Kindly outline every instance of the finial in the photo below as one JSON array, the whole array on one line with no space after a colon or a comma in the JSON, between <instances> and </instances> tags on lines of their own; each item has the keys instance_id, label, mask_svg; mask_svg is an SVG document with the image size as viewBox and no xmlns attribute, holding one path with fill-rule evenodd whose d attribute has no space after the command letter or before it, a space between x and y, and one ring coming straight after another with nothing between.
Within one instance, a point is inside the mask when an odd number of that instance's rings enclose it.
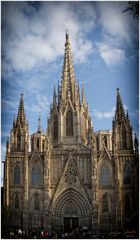
<instances>
[{"instance_id":1,"label":"finial","mask_svg":"<svg viewBox=\"0 0 140 240\"><path fill-rule=\"evenodd\" d=\"M38 133L41 133L41 116L39 111L38 125Z\"/></svg>"},{"instance_id":2,"label":"finial","mask_svg":"<svg viewBox=\"0 0 140 240\"><path fill-rule=\"evenodd\" d=\"M70 39L69 38L68 28L67 30L66 28L66 40Z\"/></svg>"},{"instance_id":3,"label":"finial","mask_svg":"<svg viewBox=\"0 0 140 240\"><path fill-rule=\"evenodd\" d=\"M116 91L117 89L117 93L119 93L119 88L117 87Z\"/></svg>"}]
</instances>

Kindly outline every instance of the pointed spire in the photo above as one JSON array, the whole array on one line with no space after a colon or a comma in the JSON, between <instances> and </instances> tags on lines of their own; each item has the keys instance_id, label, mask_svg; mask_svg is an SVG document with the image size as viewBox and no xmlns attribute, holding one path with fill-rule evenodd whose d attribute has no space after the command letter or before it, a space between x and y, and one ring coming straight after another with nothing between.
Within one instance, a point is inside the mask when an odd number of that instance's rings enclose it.
<instances>
[{"instance_id":1,"label":"pointed spire","mask_svg":"<svg viewBox=\"0 0 140 240\"><path fill-rule=\"evenodd\" d=\"M82 95L81 93L82 100L82 102L85 106L86 101L85 103L85 99L84 88L84 83L82 83Z\"/></svg>"},{"instance_id":2,"label":"pointed spire","mask_svg":"<svg viewBox=\"0 0 140 240\"><path fill-rule=\"evenodd\" d=\"M119 121L123 119L121 118L125 118L125 114L124 109L121 98L119 91L119 88L117 88L117 94L116 107L115 120Z\"/></svg>"},{"instance_id":3,"label":"pointed spire","mask_svg":"<svg viewBox=\"0 0 140 240\"><path fill-rule=\"evenodd\" d=\"M20 124L22 126L26 123L25 120L24 104L23 94L21 94L20 102L19 107L17 118L17 124Z\"/></svg>"},{"instance_id":4,"label":"pointed spire","mask_svg":"<svg viewBox=\"0 0 140 240\"><path fill-rule=\"evenodd\" d=\"M41 133L42 132L41 123L41 116L39 112L38 125L38 133Z\"/></svg>"},{"instance_id":5,"label":"pointed spire","mask_svg":"<svg viewBox=\"0 0 140 240\"><path fill-rule=\"evenodd\" d=\"M67 99L68 93L70 93L70 97L72 101L75 101L75 83L74 70L73 66L71 50L70 46L69 35L67 31L66 36L65 48L64 63L63 67L62 82L62 89L61 94L63 102L64 101Z\"/></svg>"},{"instance_id":6,"label":"pointed spire","mask_svg":"<svg viewBox=\"0 0 140 240\"><path fill-rule=\"evenodd\" d=\"M16 124L16 115L14 113L13 124L13 128L15 128Z\"/></svg>"},{"instance_id":7,"label":"pointed spire","mask_svg":"<svg viewBox=\"0 0 140 240\"><path fill-rule=\"evenodd\" d=\"M53 107L57 107L57 102L56 97L57 99L56 93L56 89L54 85L54 89L53 100Z\"/></svg>"}]
</instances>

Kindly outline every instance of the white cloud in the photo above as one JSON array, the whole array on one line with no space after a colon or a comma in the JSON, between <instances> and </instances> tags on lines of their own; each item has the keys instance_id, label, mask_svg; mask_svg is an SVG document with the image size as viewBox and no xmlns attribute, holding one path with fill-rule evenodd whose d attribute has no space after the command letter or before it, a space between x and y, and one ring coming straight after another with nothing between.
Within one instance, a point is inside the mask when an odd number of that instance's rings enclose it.
<instances>
[{"instance_id":1,"label":"white cloud","mask_svg":"<svg viewBox=\"0 0 140 240\"><path fill-rule=\"evenodd\" d=\"M111 108L113 109L109 112L101 112L95 109L93 113L93 116L96 118L101 120L102 119L106 119L113 118L113 117L115 113L115 108Z\"/></svg>"},{"instance_id":2,"label":"white cloud","mask_svg":"<svg viewBox=\"0 0 140 240\"><path fill-rule=\"evenodd\" d=\"M105 43L101 42L103 43L98 43L98 44L100 55L103 60L107 65L108 66L112 66L120 64L125 60L125 54L123 50L122 49L114 48L110 46Z\"/></svg>"},{"instance_id":3,"label":"white cloud","mask_svg":"<svg viewBox=\"0 0 140 240\"><path fill-rule=\"evenodd\" d=\"M39 113L40 112L44 113L48 112L47 113L49 112L50 102L48 98L47 99L46 95L42 95L38 93L37 93L34 99L30 105L30 107L27 103L27 101L25 105L26 111Z\"/></svg>"},{"instance_id":4,"label":"white cloud","mask_svg":"<svg viewBox=\"0 0 140 240\"><path fill-rule=\"evenodd\" d=\"M38 3L38 8L37 10L30 4L26 2L19 3L15 2L9 3L4 3L3 7L2 24L5 24L2 32L3 36L2 47L3 55L4 53L6 59L11 65L14 70L19 70L23 71L32 69L33 67L42 62L51 62L55 61L57 57L62 55L64 50L64 38L66 29L69 29L72 47L76 61L81 63L84 62L92 51L92 43L86 39L85 34L87 32L94 27L95 17L93 17L95 14L93 4L89 3L81 3L79 8L79 3L57 2L53 3L45 2ZM81 16L84 16L84 20L81 21Z\"/></svg>"},{"instance_id":5,"label":"white cloud","mask_svg":"<svg viewBox=\"0 0 140 240\"><path fill-rule=\"evenodd\" d=\"M2 143L4 144L1 144L1 160L4 161L5 160L6 150L6 143Z\"/></svg>"},{"instance_id":6,"label":"white cloud","mask_svg":"<svg viewBox=\"0 0 140 240\"><path fill-rule=\"evenodd\" d=\"M102 27L104 33L108 39L112 37L112 41L117 44L118 43L130 42L132 40L133 36L133 32L134 32L132 28L133 21L129 14L125 14L121 12L124 8L125 10L126 4L125 2L101 2L97 5L99 6L100 16L100 23Z\"/></svg>"},{"instance_id":7,"label":"white cloud","mask_svg":"<svg viewBox=\"0 0 140 240\"><path fill-rule=\"evenodd\" d=\"M37 113L41 112L45 112L45 113L49 111L50 101L51 101L46 95L42 95L39 93L35 92L35 94L32 93L32 98L30 95L30 106L28 103L28 94L26 94L26 98L24 99L25 111L30 112L37 112ZM2 108L4 111L5 112L12 112L13 114L16 113L17 115L20 99L20 95L18 100L15 100L14 96L6 99L4 99L2 101Z\"/></svg>"}]
</instances>

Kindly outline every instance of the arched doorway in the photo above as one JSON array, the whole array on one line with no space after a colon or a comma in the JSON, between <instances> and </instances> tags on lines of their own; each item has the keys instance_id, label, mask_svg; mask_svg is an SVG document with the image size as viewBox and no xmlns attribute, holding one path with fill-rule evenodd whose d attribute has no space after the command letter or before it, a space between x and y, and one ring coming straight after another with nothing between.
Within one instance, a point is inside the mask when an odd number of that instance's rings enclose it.
<instances>
[{"instance_id":1,"label":"arched doorway","mask_svg":"<svg viewBox=\"0 0 140 240\"><path fill-rule=\"evenodd\" d=\"M66 203L63 210L64 222L64 231L67 232L72 231L70 230L75 229L79 227L79 219L80 211L79 206L72 200L70 200L67 202Z\"/></svg>"},{"instance_id":2,"label":"arched doorway","mask_svg":"<svg viewBox=\"0 0 140 240\"><path fill-rule=\"evenodd\" d=\"M61 193L56 199L53 205L53 209L52 210L53 214L52 225L53 223L53 228L57 229L61 229L65 231L71 231L71 229L74 229L79 227L80 226L85 226L90 227L91 225L92 212L92 208L89 201L86 196L85 196L80 192L73 188L69 188Z\"/></svg>"}]
</instances>

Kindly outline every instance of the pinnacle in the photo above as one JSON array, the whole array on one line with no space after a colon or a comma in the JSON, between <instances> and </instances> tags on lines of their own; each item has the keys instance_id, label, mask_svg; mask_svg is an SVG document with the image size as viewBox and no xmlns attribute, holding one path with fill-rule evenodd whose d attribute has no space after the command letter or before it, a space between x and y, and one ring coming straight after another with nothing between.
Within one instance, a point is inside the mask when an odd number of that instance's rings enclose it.
<instances>
[{"instance_id":1,"label":"pinnacle","mask_svg":"<svg viewBox=\"0 0 140 240\"><path fill-rule=\"evenodd\" d=\"M20 102L19 107L17 118L17 123L20 123L21 125L25 124L25 116L24 107L24 103L23 94L21 94Z\"/></svg>"},{"instance_id":2,"label":"pinnacle","mask_svg":"<svg viewBox=\"0 0 140 240\"><path fill-rule=\"evenodd\" d=\"M116 120L120 120L124 117L125 118L124 108L122 102L121 96L119 90L119 88L117 88L117 93L116 108L116 112L115 116Z\"/></svg>"},{"instance_id":3,"label":"pinnacle","mask_svg":"<svg viewBox=\"0 0 140 240\"><path fill-rule=\"evenodd\" d=\"M41 117L39 112L38 125L38 133L41 133L42 132L41 127Z\"/></svg>"}]
</instances>

